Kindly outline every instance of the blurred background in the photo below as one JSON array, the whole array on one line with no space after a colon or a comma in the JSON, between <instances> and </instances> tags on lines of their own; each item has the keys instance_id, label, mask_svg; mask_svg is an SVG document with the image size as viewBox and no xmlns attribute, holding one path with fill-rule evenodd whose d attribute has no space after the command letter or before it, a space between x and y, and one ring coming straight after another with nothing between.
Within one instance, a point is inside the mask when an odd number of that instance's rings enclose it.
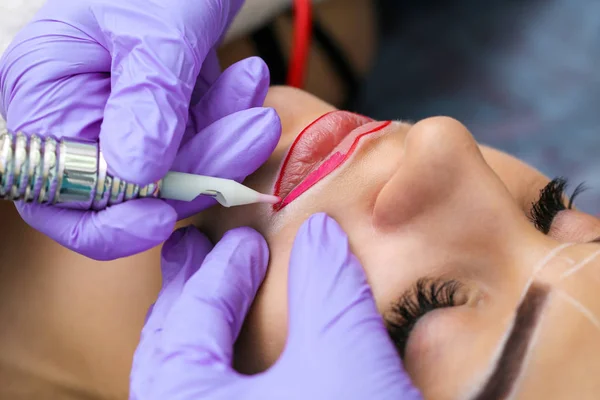
<instances>
[{"instance_id":1,"label":"blurred background","mask_svg":"<svg viewBox=\"0 0 600 400\"><path fill-rule=\"evenodd\" d=\"M529 163L550 177L563 176L569 178L571 188L584 181L589 189L578 198L576 206L595 215L600 213L600 0L316 0L314 36L306 89L339 107L357 111L375 118L415 120L434 115L448 115L460 120L472 131L478 141L508 152ZM285 83L291 39L291 0L248 0L220 51L223 67L252 54L262 56L270 66L273 84ZM44 0L0 0L0 53L8 44L13 33L27 21Z\"/></svg>"},{"instance_id":2,"label":"blurred background","mask_svg":"<svg viewBox=\"0 0 600 400\"><path fill-rule=\"evenodd\" d=\"M470 128L478 141L506 151L531 164L551 177L561 175L569 178L572 188L584 181L590 189L575 202L579 208L595 214L600 213L600 20L600 2L591 0L476 0L413 2L380 0L379 24L381 36L375 63L365 81L356 108L369 115L382 118L396 117L415 119L437 114L449 115L460 120Z\"/></svg>"}]
</instances>

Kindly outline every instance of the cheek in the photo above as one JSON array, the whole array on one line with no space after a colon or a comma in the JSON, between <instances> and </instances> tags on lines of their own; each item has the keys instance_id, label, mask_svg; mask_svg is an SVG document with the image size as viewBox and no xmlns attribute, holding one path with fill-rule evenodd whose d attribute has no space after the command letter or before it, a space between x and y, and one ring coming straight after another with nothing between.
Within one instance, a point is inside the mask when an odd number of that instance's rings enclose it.
<instances>
[{"instance_id":1,"label":"cheek","mask_svg":"<svg viewBox=\"0 0 600 400\"><path fill-rule=\"evenodd\" d=\"M420 278L434 274L440 270L439 266L443 265L436 261L438 254L427 250L422 242L410 240L399 241L392 237L375 232L371 232L371 234L360 237L353 241L353 249L362 264L381 313L387 310L390 306L398 301L400 296L412 287L415 282Z\"/></svg>"},{"instance_id":2,"label":"cheek","mask_svg":"<svg viewBox=\"0 0 600 400\"><path fill-rule=\"evenodd\" d=\"M271 232L265 235L269 245L270 257L268 271L245 322L236 345L235 354L235 369L246 374L253 374L265 371L276 362L284 348L287 336L288 296L287 282L290 251L294 237L292 232L283 231L279 234L275 235Z\"/></svg>"},{"instance_id":3,"label":"cheek","mask_svg":"<svg viewBox=\"0 0 600 400\"><path fill-rule=\"evenodd\" d=\"M598 327L591 323L586 315L580 312L570 303L553 295L542 315L533 340L530 345L530 352L521 383L516 394L519 399L551 399L599 398L600 388L597 377L600 373L600 342L598 338Z\"/></svg>"},{"instance_id":4,"label":"cheek","mask_svg":"<svg viewBox=\"0 0 600 400\"><path fill-rule=\"evenodd\" d=\"M404 363L407 371L414 383L423 393L426 398L445 399L454 399L465 393L470 374L470 368L478 358L479 351L467 351L464 332L459 329L459 324L463 324L462 329L473 329L469 326L472 321L467 318L460 318L456 310L438 310L430 313L421 319L412 331L407 347Z\"/></svg>"},{"instance_id":5,"label":"cheek","mask_svg":"<svg viewBox=\"0 0 600 400\"><path fill-rule=\"evenodd\" d=\"M522 210L527 214L530 210L531 206L539 197L540 190L549 182L549 179L541 173L525 163L512 156L494 149L489 148L485 146L479 146L486 162L500 179L506 187Z\"/></svg>"},{"instance_id":6,"label":"cheek","mask_svg":"<svg viewBox=\"0 0 600 400\"><path fill-rule=\"evenodd\" d=\"M491 360L502 338L503 328L498 319L492 320L489 313L481 316L480 311L465 306L447 309L440 309L429 313L418 322L410 337L404 362L406 370L417 387L422 390L425 398L445 399L470 398L478 389L481 383L486 379L491 366Z\"/></svg>"}]
</instances>

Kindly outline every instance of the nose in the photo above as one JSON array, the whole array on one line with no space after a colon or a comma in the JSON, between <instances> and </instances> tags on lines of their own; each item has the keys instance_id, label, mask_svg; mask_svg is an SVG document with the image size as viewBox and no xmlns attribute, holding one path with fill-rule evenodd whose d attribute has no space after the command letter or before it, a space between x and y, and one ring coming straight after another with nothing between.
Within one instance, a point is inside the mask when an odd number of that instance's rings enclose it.
<instances>
[{"instance_id":1,"label":"nose","mask_svg":"<svg viewBox=\"0 0 600 400\"><path fill-rule=\"evenodd\" d=\"M481 210L485 208L488 212L477 212L478 218L495 218L506 210L501 210L501 204L503 200L512 202L510 195L502 183L493 171L486 163L474 138L465 126L452 118L444 117L434 117L420 121L409 130L406 136L404 150L400 157L397 170L383 188L377 198L374 211L374 221L379 227L391 229L419 219L437 227L445 221L457 228L456 224L462 223L472 214L473 209Z\"/></svg>"}]
</instances>

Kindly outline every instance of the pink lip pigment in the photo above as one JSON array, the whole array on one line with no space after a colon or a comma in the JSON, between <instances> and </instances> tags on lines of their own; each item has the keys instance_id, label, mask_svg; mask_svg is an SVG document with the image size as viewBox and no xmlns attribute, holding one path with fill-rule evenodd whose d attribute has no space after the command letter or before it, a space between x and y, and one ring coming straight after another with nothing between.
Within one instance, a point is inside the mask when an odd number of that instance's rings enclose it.
<instances>
[{"instance_id":1,"label":"pink lip pigment","mask_svg":"<svg viewBox=\"0 0 600 400\"><path fill-rule=\"evenodd\" d=\"M391 124L391 121L383 121L368 131L357 136L347 151L337 151L332 154L315 170L310 173L294 188L285 196L281 202L274 205L274 210L279 211L297 198L325 177L345 163L355 151L359 144L362 138L382 130ZM285 171L281 173L276 183L274 195L280 197L281 183L285 175Z\"/></svg>"}]
</instances>

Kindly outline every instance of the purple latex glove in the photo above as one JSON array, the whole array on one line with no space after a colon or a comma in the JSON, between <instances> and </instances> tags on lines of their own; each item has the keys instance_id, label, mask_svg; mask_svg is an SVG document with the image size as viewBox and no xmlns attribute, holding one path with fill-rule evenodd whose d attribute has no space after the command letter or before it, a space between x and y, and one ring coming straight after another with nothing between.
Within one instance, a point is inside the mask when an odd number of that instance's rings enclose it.
<instances>
[{"instance_id":1,"label":"purple latex glove","mask_svg":"<svg viewBox=\"0 0 600 400\"><path fill-rule=\"evenodd\" d=\"M228 232L212 251L210 242L199 232L193 228L177 232L163 249L163 288L142 332L141 342L135 354L131 376L130 399L142 400L159 399L181 400L220 399L328 399L388 399L409 400L422 399L403 369L398 355L387 334L362 268L349 249L348 239L337 223L325 215L319 214L310 218L299 231L292 252L289 273L289 332L286 348L277 363L266 372L253 376L243 376L232 369L233 344L265 273L268 261L268 249L264 239L248 227Z\"/></svg>"},{"instance_id":2,"label":"purple latex glove","mask_svg":"<svg viewBox=\"0 0 600 400\"><path fill-rule=\"evenodd\" d=\"M138 184L146 184L159 179L170 169L242 180L266 161L279 139L280 123L275 111L261 108L269 85L269 73L263 62L255 58L242 61L221 75L215 48L243 0L209 0L194 2L179 0L48 0L29 25L20 32L0 60L0 110L11 131L98 140L111 173ZM169 237L177 219L190 215L213 203L203 199L187 204L147 199L119 205L98 213L56 209L35 205L17 204L20 214L30 225L71 249L96 259L106 260L131 255L156 246Z\"/></svg>"}]
</instances>

